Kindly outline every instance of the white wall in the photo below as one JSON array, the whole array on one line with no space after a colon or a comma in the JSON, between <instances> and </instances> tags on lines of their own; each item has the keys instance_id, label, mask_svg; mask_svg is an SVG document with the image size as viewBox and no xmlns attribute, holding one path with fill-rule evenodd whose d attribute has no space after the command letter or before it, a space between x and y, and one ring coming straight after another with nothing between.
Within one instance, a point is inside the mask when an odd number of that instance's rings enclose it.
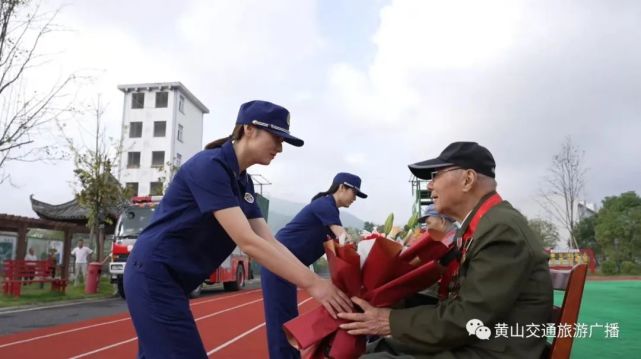
<instances>
[{"instance_id":1,"label":"white wall","mask_svg":"<svg viewBox=\"0 0 641 359\"><path fill-rule=\"evenodd\" d=\"M164 175L156 168L151 168L152 155L152 151L165 151L165 162L169 160L172 156L171 151L171 140L172 114L174 106L172 99L173 97L171 91L169 91L167 108L155 108L155 95L157 91L142 91L145 95L144 108L140 109L133 109L131 106L133 92L125 93L125 101L123 137L123 149L121 164L121 173L120 180L122 184L129 182L139 182L138 189L139 194L144 195L149 193L150 182L156 181ZM128 152L141 152L140 168L136 169L126 169ZM142 138L129 138L129 124L132 122L142 122ZM154 121L166 121L166 130L165 137L153 137Z\"/></svg>"},{"instance_id":2,"label":"white wall","mask_svg":"<svg viewBox=\"0 0 641 359\"><path fill-rule=\"evenodd\" d=\"M179 91L176 91L176 106L178 106L178 96L182 95L185 99L184 108L184 114L176 109L176 123L174 128L175 152L182 154L182 163L186 162L189 158L202 149L203 136L202 132L203 126L203 114L184 94L180 94ZM183 125L183 141L181 142L177 141L178 124Z\"/></svg>"},{"instance_id":3,"label":"white wall","mask_svg":"<svg viewBox=\"0 0 641 359\"><path fill-rule=\"evenodd\" d=\"M202 127L203 113L183 94L184 100L184 114L178 110L178 102L179 90L168 90L168 103L166 108L155 108L155 91L144 91L140 91L145 94L144 109L132 109L132 96L134 92L125 93L123 117L122 150L119 181L124 185L128 182L138 182L138 195L147 195L150 191L150 182L156 182L161 177L167 175L168 171L164 173L155 168L151 168L152 151L165 151L164 163L175 160L176 153L181 154L181 163L183 163L196 153L202 149ZM127 169L128 152L141 152L140 169ZM131 122L142 122L142 138L129 138L129 127ZM165 137L153 137L154 121L166 121L166 132ZM177 141L178 124L183 125L183 142Z\"/></svg>"}]
</instances>

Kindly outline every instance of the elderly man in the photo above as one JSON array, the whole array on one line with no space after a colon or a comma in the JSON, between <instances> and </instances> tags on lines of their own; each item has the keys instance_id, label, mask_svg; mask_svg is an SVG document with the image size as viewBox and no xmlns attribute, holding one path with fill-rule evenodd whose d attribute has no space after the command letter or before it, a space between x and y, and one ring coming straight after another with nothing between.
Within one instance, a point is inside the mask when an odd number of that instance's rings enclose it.
<instances>
[{"instance_id":1,"label":"elderly man","mask_svg":"<svg viewBox=\"0 0 641 359\"><path fill-rule=\"evenodd\" d=\"M522 215L496 193L495 168L494 158L486 148L474 142L457 142L451 144L436 158L410 165L410 171L419 178L432 180L429 185L437 212L455 218L461 224L455 241L460 255L448 267L452 272L448 297L434 306L427 305L403 309L374 308L358 297L352 300L363 309L364 313L340 313L341 318L353 321L340 326L353 335L365 334L386 337L370 345L364 358L539 358L544 350L546 340L541 328L548 320L552 305L552 289L547 259L540 240L536 238ZM539 324L539 331L525 330L526 326L532 327Z\"/></svg>"}]
</instances>

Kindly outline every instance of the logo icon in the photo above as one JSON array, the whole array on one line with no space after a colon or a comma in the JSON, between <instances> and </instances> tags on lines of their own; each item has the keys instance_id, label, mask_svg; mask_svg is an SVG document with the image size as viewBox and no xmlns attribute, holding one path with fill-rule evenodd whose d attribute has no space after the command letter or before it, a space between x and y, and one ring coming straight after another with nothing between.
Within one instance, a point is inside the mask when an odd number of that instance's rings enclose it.
<instances>
[{"instance_id":1,"label":"logo icon","mask_svg":"<svg viewBox=\"0 0 641 359\"><path fill-rule=\"evenodd\" d=\"M254 203L254 198L252 194L247 192L246 192L244 196L244 200L249 203Z\"/></svg>"},{"instance_id":2,"label":"logo icon","mask_svg":"<svg viewBox=\"0 0 641 359\"><path fill-rule=\"evenodd\" d=\"M488 340L491 336L491 332L490 328L486 327L482 321L478 319L470 319L466 324L466 330L468 331L468 335L473 335L477 336L480 340Z\"/></svg>"}]
</instances>

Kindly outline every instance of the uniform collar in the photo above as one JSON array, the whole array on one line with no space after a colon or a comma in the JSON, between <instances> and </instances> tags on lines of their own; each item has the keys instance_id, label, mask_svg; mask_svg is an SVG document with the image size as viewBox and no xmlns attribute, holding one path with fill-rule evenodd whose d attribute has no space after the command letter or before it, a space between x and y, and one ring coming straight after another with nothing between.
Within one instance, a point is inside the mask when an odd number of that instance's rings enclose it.
<instances>
[{"instance_id":1,"label":"uniform collar","mask_svg":"<svg viewBox=\"0 0 641 359\"><path fill-rule=\"evenodd\" d=\"M225 161L234 174L235 178L239 179L241 174L237 157L234 150L233 145L231 139L223 144L221 150ZM247 172L244 170L243 174Z\"/></svg>"},{"instance_id":2,"label":"uniform collar","mask_svg":"<svg viewBox=\"0 0 641 359\"><path fill-rule=\"evenodd\" d=\"M337 203L336 205L336 201L333 195L334 194L329 194L326 196L331 198L329 199L334 206L334 207L338 208Z\"/></svg>"},{"instance_id":3,"label":"uniform collar","mask_svg":"<svg viewBox=\"0 0 641 359\"><path fill-rule=\"evenodd\" d=\"M497 191L491 191L483 196L475 206L468 214L465 218L461 223L461 225L458 230L458 235L462 236L466 232L469 225L476 213L483 204L486 201L492 196L497 193L495 192Z\"/></svg>"},{"instance_id":4,"label":"uniform collar","mask_svg":"<svg viewBox=\"0 0 641 359\"><path fill-rule=\"evenodd\" d=\"M472 212L472 210L470 210L462 221L455 221L454 223L457 228L460 229L469 217Z\"/></svg>"}]
</instances>

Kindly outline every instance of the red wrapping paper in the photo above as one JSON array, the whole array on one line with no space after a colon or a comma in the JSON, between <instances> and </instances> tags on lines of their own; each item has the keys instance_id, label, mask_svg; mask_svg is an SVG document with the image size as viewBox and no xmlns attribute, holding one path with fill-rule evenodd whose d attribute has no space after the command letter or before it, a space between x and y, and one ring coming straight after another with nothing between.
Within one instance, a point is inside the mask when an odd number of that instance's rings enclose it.
<instances>
[{"instance_id":1,"label":"red wrapping paper","mask_svg":"<svg viewBox=\"0 0 641 359\"><path fill-rule=\"evenodd\" d=\"M414 244L401 253L400 257L402 259L410 261L417 257L422 262L427 262L439 259L445 254L446 254L450 247L437 240L433 240L429 231L421 234Z\"/></svg>"},{"instance_id":2,"label":"red wrapping paper","mask_svg":"<svg viewBox=\"0 0 641 359\"><path fill-rule=\"evenodd\" d=\"M339 245L334 241L326 241L325 248L332 282L349 296L357 296L366 300L372 305L378 307L387 307L437 282L441 275L441 268L436 261L447 252L448 247L426 235L418 240L415 245L403 251L400 244L380 236L372 236L375 242L361 270L360 265L360 258L353 245ZM338 326L346 321L332 318L322 306L303 314L284 324L283 328L293 346L301 350L303 359L319 359L327 357L339 359L358 358L365 350L365 336L352 336Z\"/></svg>"}]
</instances>

